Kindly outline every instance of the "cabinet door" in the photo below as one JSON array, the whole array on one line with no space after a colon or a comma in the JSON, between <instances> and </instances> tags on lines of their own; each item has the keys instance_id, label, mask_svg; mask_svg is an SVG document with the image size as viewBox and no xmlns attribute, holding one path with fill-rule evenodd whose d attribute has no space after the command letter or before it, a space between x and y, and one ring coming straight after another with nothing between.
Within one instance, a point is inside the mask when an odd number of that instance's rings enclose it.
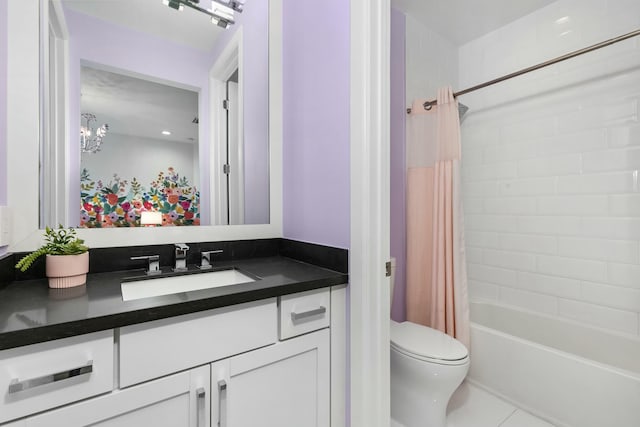
<instances>
[{"instance_id":1,"label":"cabinet door","mask_svg":"<svg viewBox=\"0 0 640 427\"><path fill-rule=\"evenodd\" d=\"M330 361L329 352L330 334L328 329L319 331L234 357L212 364L212 425L222 427L330 427Z\"/></svg>"},{"instance_id":2,"label":"cabinet door","mask_svg":"<svg viewBox=\"0 0 640 427\"><path fill-rule=\"evenodd\" d=\"M100 427L123 427L142 426L165 427L209 427L209 404L210 368L208 365L123 390L117 390L112 393L26 419L26 427L49 427L54 426L77 427L85 426Z\"/></svg>"}]
</instances>

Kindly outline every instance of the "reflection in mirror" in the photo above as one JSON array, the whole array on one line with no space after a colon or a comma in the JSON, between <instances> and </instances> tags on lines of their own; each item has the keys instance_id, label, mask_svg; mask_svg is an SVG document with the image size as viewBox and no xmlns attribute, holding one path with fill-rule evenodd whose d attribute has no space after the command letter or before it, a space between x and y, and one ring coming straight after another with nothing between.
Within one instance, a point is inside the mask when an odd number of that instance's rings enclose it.
<instances>
[{"instance_id":1,"label":"reflection in mirror","mask_svg":"<svg viewBox=\"0 0 640 427\"><path fill-rule=\"evenodd\" d=\"M81 198L80 227L94 228L146 226L142 212L158 212L162 214L161 226L180 225L200 225L199 192L195 183L199 182L198 163L198 93L181 89L86 66L81 66L81 93L82 141L80 194Z\"/></svg>"},{"instance_id":2,"label":"reflection in mirror","mask_svg":"<svg viewBox=\"0 0 640 427\"><path fill-rule=\"evenodd\" d=\"M238 131L239 126L238 107L239 103L238 94L238 78L239 72L237 67L233 73L226 82L226 100L228 101L225 106L227 134L225 144L226 158L225 165L230 165L223 171L225 174L222 190L220 191L221 199L219 202L223 209L219 210L220 217L215 222L228 224L232 225L244 223L244 210L242 207L242 203L244 196L242 157L243 148L240 139L240 135ZM238 165L233 168L232 165Z\"/></svg>"},{"instance_id":3,"label":"reflection in mirror","mask_svg":"<svg viewBox=\"0 0 640 427\"><path fill-rule=\"evenodd\" d=\"M43 162L41 182L41 225L62 223L69 226L104 227L140 225L140 212L146 209L162 211L164 225L269 224L269 109L268 42L269 1L261 0L248 2L234 24L225 29L215 25L202 13L186 8L181 12L168 7L158 0L49 0L50 28L56 28L49 35L48 99L44 107L48 121L43 144ZM83 112L97 116L93 126L110 125L98 153L81 153L80 134ZM225 75L213 72L233 42L236 55L234 68ZM225 111L220 105L227 94L226 85L236 69L237 85L229 89L229 95L238 97ZM173 161L159 159L162 142L180 147L172 153ZM170 100L165 119L157 97L164 90L164 99ZM149 100L142 92L154 94ZM172 135L160 134L164 129ZM199 124L191 123L197 117Z\"/></svg>"}]
</instances>

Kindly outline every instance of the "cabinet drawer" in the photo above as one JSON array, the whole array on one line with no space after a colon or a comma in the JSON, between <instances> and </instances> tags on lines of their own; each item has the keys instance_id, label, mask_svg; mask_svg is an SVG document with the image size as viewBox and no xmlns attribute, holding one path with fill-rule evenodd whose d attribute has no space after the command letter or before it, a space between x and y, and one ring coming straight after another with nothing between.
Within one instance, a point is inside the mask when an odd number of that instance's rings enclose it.
<instances>
[{"instance_id":1,"label":"cabinet drawer","mask_svg":"<svg viewBox=\"0 0 640 427\"><path fill-rule=\"evenodd\" d=\"M120 386L125 387L155 378L197 366L277 342L277 306L275 298L263 300L129 326L120 329Z\"/></svg>"},{"instance_id":2,"label":"cabinet drawer","mask_svg":"<svg viewBox=\"0 0 640 427\"><path fill-rule=\"evenodd\" d=\"M204 427L209 425L209 413L210 406L208 401L210 382L210 366L203 366L132 387L110 393L30 417L25 420L25 427L108 427Z\"/></svg>"},{"instance_id":3,"label":"cabinet drawer","mask_svg":"<svg viewBox=\"0 0 640 427\"><path fill-rule=\"evenodd\" d=\"M0 423L99 394L111 391L113 387L113 331L110 330L7 350L0 352L0 391L4 398L0 402Z\"/></svg>"},{"instance_id":4,"label":"cabinet drawer","mask_svg":"<svg viewBox=\"0 0 640 427\"><path fill-rule=\"evenodd\" d=\"M280 297L279 330L279 338L282 340L330 326L330 289L327 288L288 295Z\"/></svg>"}]
</instances>

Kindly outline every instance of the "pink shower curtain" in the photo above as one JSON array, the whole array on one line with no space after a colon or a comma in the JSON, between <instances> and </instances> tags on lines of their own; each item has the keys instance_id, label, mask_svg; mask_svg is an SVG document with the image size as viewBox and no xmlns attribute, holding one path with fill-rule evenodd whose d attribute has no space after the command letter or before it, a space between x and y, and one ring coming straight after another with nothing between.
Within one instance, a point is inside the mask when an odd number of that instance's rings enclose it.
<instances>
[{"instance_id":1,"label":"pink shower curtain","mask_svg":"<svg viewBox=\"0 0 640 427\"><path fill-rule=\"evenodd\" d=\"M423 108L423 100L415 100L408 120L407 163L407 320L437 329L455 337L469 348L469 311L464 247L463 218L460 185L460 163L461 155L460 126L457 102L450 87L438 90L437 103L428 111Z\"/></svg>"}]
</instances>

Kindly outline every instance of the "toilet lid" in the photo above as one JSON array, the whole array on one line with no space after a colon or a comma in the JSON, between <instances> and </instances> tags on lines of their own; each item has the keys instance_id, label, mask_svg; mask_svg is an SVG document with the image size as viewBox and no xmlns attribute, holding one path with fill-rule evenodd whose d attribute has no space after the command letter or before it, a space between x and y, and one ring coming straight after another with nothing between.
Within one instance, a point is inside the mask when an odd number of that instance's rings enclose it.
<instances>
[{"instance_id":1,"label":"toilet lid","mask_svg":"<svg viewBox=\"0 0 640 427\"><path fill-rule=\"evenodd\" d=\"M454 361L463 359L468 356L468 350L463 344L452 337L440 331L417 324L409 322L396 323L392 321L390 326L391 346L404 353L422 359L426 358L447 361Z\"/></svg>"}]
</instances>

